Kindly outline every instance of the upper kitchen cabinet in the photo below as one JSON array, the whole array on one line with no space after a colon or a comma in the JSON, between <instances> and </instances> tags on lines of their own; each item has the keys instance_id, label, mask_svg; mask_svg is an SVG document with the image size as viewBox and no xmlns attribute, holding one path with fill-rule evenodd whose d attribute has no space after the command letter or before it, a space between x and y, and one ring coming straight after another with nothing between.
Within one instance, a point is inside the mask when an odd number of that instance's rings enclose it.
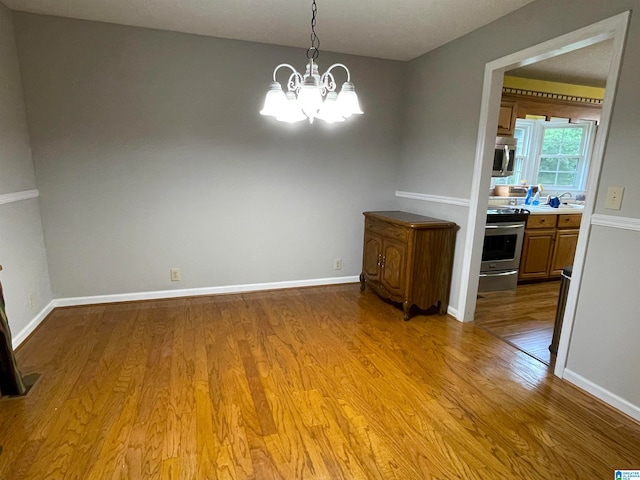
<instances>
[{"instance_id":1,"label":"upper kitchen cabinet","mask_svg":"<svg viewBox=\"0 0 640 480\"><path fill-rule=\"evenodd\" d=\"M502 96L498 131L498 135L513 135L516 118L526 119L528 115L543 117L550 121L553 117L569 119L572 123L582 120L600 121L602 107L601 100L557 95L553 96L539 92L532 93L541 93L539 97L528 95L507 93L510 89L504 88ZM510 104L514 104L513 111L508 110ZM511 127L510 133L506 133L508 125ZM513 114L513 119L508 118L509 114Z\"/></svg>"},{"instance_id":2,"label":"upper kitchen cabinet","mask_svg":"<svg viewBox=\"0 0 640 480\"><path fill-rule=\"evenodd\" d=\"M509 111L508 104L516 104L515 115L524 120L527 116L542 117L548 121L554 118L568 119L573 123L583 120L600 121L603 100L605 90L603 88L549 81L539 81L534 78L514 77L507 74L504 78L504 84L502 90L500 118L499 126L507 126L508 115Z\"/></svg>"},{"instance_id":3,"label":"upper kitchen cabinet","mask_svg":"<svg viewBox=\"0 0 640 480\"><path fill-rule=\"evenodd\" d=\"M515 125L517 116L518 105L515 101L507 100L501 100L498 123L498 130L497 132L498 136L507 136L512 137L514 134Z\"/></svg>"}]
</instances>

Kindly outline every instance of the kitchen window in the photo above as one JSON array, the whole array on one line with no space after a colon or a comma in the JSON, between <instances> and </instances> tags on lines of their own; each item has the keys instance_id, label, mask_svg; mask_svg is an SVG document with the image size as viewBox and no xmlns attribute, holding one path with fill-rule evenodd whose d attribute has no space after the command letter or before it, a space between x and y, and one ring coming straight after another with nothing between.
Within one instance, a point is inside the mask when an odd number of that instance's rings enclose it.
<instances>
[{"instance_id":1,"label":"kitchen window","mask_svg":"<svg viewBox=\"0 0 640 480\"><path fill-rule=\"evenodd\" d=\"M524 179L529 184L542 184L547 191L583 191L586 187L588 166L594 140L596 127L595 122L586 121L577 123L568 123L564 121L550 121L517 119L514 134L518 141L513 175L505 178L495 178L494 185L504 184L519 185Z\"/></svg>"}]
</instances>

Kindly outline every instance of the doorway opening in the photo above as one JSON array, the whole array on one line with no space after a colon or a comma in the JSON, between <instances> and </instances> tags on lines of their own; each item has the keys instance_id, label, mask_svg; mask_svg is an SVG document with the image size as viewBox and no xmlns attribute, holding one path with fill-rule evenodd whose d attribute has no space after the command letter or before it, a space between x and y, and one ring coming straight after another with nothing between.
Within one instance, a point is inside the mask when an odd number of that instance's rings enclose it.
<instances>
[{"instance_id":1,"label":"doorway opening","mask_svg":"<svg viewBox=\"0 0 640 480\"><path fill-rule=\"evenodd\" d=\"M585 255L587 250L595 199L593 194L597 187L610 120L630 12L626 12L486 64L485 72L478 138L466 237L468 247L463 261L462 282L460 292L459 311L463 321L470 321L474 319L486 216L480 213L486 210L489 198L489 188L495 136L505 71L526 66L608 40L613 42L610 67L606 84L611 87L606 89L600 124L595 141L589 169L586 191L593 193L587 197L583 212L574 263L572 280L567 299L563 325L554 370L555 374L562 377L566 363L570 333L575 312Z\"/></svg>"},{"instance_id":2,"label":"doorway opening","mask_svg":"<svg viewBox=\"0 0 640 480\"><path fill-rule=\"evenodd\" d=\"M560 277L573 263L585 197L596 193L587 191L587 174L600 117L611 60L612 40L605 41L504 73L498 133L512 137L516 143L513 174L506 177L491 177L489 208L528 208L534 216L527 222L526 239L518 257L518 282L501 289L481 288L477 298L474 323L490 333L549 366L554 366L557 349L557 335L554 342L554 329L559 331L563 307L558 301L566 297L559 292L568 284L560 282ZM544 185L539 198L540 208L525 204L522 184ZM552 209L543 207L555 198L561 198L560 208Z\"/></svg>"}]
</instances>

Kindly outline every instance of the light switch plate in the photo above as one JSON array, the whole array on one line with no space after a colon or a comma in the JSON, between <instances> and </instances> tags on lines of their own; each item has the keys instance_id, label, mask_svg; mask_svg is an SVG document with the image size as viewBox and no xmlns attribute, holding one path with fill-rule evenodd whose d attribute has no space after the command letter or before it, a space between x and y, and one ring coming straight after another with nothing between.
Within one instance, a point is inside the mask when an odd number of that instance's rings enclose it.
<instances>
[{"instance_id":1,"label":"light switch plate","mask_svg":"<svg viewBox=\"0 0 640 480\"><path fill-rule=\"evenodd\" d=\"M605 209L617 210L621 210L622 195L623 197L624 187L608 187L607 194L605 204Z\"/></svg>"}]
</instances>

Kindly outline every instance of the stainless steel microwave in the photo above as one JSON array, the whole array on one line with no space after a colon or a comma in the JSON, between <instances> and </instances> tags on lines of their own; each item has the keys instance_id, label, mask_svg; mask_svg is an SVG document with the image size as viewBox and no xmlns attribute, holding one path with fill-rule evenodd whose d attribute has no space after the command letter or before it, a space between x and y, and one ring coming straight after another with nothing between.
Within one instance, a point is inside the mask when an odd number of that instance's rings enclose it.
<instances>
[{"instance_id":1,"label":"stainless steel microwave","mask_svg":"<svg viewBox=\"0 0 640 480\"><path fill-rule=\"evenodd\" d=\"M517 139L513 137L499 137L496 138L496 143L494 153L492 177L504 177L511 176L514 170Z\"/></svg>"}]
</instances>

